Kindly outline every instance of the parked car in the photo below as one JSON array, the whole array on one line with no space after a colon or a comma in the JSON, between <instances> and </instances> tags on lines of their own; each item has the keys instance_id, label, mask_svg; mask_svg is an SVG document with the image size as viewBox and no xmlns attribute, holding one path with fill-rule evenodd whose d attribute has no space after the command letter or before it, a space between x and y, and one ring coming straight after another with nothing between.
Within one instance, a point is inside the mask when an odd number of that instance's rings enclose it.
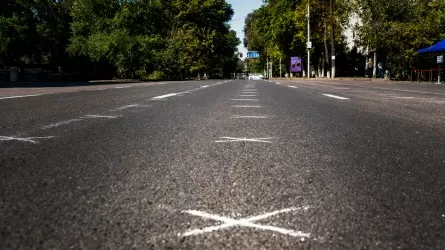
<instances>
[{"instance_id":1,"label":"parked car","mask_svg":"<svg viewBox=\"0 0 445 250\"><path fill-rule=\"evenodd\" d=\"M263 75L250 75L249 78L249 80L262 80L264 78Z\"/></svg>"}]
</instances>

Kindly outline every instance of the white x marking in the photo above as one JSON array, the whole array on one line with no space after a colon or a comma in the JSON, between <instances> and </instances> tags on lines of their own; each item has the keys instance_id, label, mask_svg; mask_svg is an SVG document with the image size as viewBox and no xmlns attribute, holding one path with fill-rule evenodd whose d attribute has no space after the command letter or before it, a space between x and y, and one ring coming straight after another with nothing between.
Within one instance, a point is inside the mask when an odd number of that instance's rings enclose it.
<instances>
[{"instance_id":1,"label":"white x marking","mask_svg":"<svg viewBox=\"0 0 445 250\"><path fill-rule=\"evenodd\" d=\"M225 137L220 137L221 140L214 141L218 143L227 142L243 142L241 141L250 142L255 142L272 143L269 141L273 138L243 138Z\"/></svg>"},{"instance_id":2,"label":"white x marking","mask_svg":"<svg viewBox=\"0 0 445 250\"><path fill-rule=\"evenodd\" d=\"M225 223L217 226L212 226L201 229L196 229L190 230L182 234L181 236L188 236L197 235L201 234L208 233L219 230L232 227L248 227L263 230L271 231L279 233L296 237L300 237L309 238L311 233L306 233L273 226L256 224L253 222L265 219L269 217L277 215L282 213L286 213L294 211L306 210L310 207L307 206L295 208L294 207L275 211L256 216L246 218L236 219L229 218L200 211L195 210L191 210L183 211L183 213L187 213L192 215L201 217L207 219L224 222Z\"/></svg>"}]
</instances>

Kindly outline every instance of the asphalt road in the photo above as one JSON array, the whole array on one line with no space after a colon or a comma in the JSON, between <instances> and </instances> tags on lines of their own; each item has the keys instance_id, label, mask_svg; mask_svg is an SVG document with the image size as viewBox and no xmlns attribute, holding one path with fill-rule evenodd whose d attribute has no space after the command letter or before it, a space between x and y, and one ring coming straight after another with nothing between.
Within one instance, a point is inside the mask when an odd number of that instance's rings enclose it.
<instances>
[{"instance_id":1,"label":"asphalt road","mask_svg":"<svg viewBox=\"0 0 445 250\"><path fill-rule=\"evenodd\" d=\"M0 249L256 249L445 249L445 87L436 85L327 81L267 81L213 80L203 81L73 88L57 91L51 88L31 89L21 96L19 89L0 96Z\"/></svg>"}]
</instances>

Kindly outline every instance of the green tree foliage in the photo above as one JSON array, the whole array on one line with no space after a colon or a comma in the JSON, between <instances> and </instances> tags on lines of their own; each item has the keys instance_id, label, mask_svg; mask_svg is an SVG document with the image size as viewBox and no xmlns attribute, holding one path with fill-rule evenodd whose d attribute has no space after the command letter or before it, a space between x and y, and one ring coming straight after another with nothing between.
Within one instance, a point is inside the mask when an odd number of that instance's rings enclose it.
<instances>
[{"instance_id":1,"label":"green tree foliage","mask_svg":"<svg viewBox=\"0 0 445 250\"><path fill-rule=\"evenodd\" d=\"M445 0L351 0L264 0L263 6L249 14L245 21L245 36L244 45L250 50L258 50L263 55L259 63L264 65L267 56L276 62L280 57L284 58L288 70L288 57L293 56L303 56L305 61L307 34L307 6L309 1L311 8L311 39L313 47L311 51L312 68L319 70L323 68L330 69L332 65L331 56L336 55L340 75L345 73L349 68L353 67L348 60L355 54L356 49L348 51L343 31L348 28L353 28L356 34L357 45L367 49L371 53L376 51L378 55L378 60L384 62L386 66L401 77L406 77L419 48L425 47L445 38ZM354 13L362 20L362 25L355 27L350 27L349 19ZM364 65L358 65L361 69Z\"/></svg>"},{"instance_id":2,"label":"green tree foliage","mask_svg":"<svg viewBox=\"0 0 445 250\"><path fill-rule=\"evenodd\" d=\"M419 48L428 46L445 38L445 1L441 0L422 1L402 0L359 0L358 11L363 21L363 25L357 28L361 44L368 47L371 51L375 49L387 66L392 71L393 75L399 78L406 78L409 73L409 69L413 66L414 59Z\"/></svg>"},{"instance_id":3,"label":"green tree foliage","mask_svg":"<svg viewBox=\"0 0 445 250\"><path fill-rule=\"evenodd\" d=\"M4 65L23 64L44 64L58 66L84 58L91 62L95 72L106 72L122 77L173 78L181 78L210 71L215 68L221 68L227 71L236 68L237 62L235 55L239 41L234 31L226 24L232 18L233 10L224 0L37 0L33 1L19 0L5 0L0 2L0 55Z\"/></svg>"}]
</instances>

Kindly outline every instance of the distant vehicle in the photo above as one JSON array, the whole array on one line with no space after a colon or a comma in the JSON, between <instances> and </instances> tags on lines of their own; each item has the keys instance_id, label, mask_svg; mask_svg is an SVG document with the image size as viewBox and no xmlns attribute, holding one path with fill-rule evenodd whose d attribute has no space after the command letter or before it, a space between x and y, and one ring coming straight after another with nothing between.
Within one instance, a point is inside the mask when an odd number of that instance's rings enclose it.
<instances>
[{"instance_id":1,"label":"distant vehicle","mask_svg":"<svg viewBox=\"0 0 445 250\"><path fill-rule=\"evenodd\" d=\"M249 78L249 80L262 80L264 78L263 75L250 75Z\"/></svg>"}]
</instances>

